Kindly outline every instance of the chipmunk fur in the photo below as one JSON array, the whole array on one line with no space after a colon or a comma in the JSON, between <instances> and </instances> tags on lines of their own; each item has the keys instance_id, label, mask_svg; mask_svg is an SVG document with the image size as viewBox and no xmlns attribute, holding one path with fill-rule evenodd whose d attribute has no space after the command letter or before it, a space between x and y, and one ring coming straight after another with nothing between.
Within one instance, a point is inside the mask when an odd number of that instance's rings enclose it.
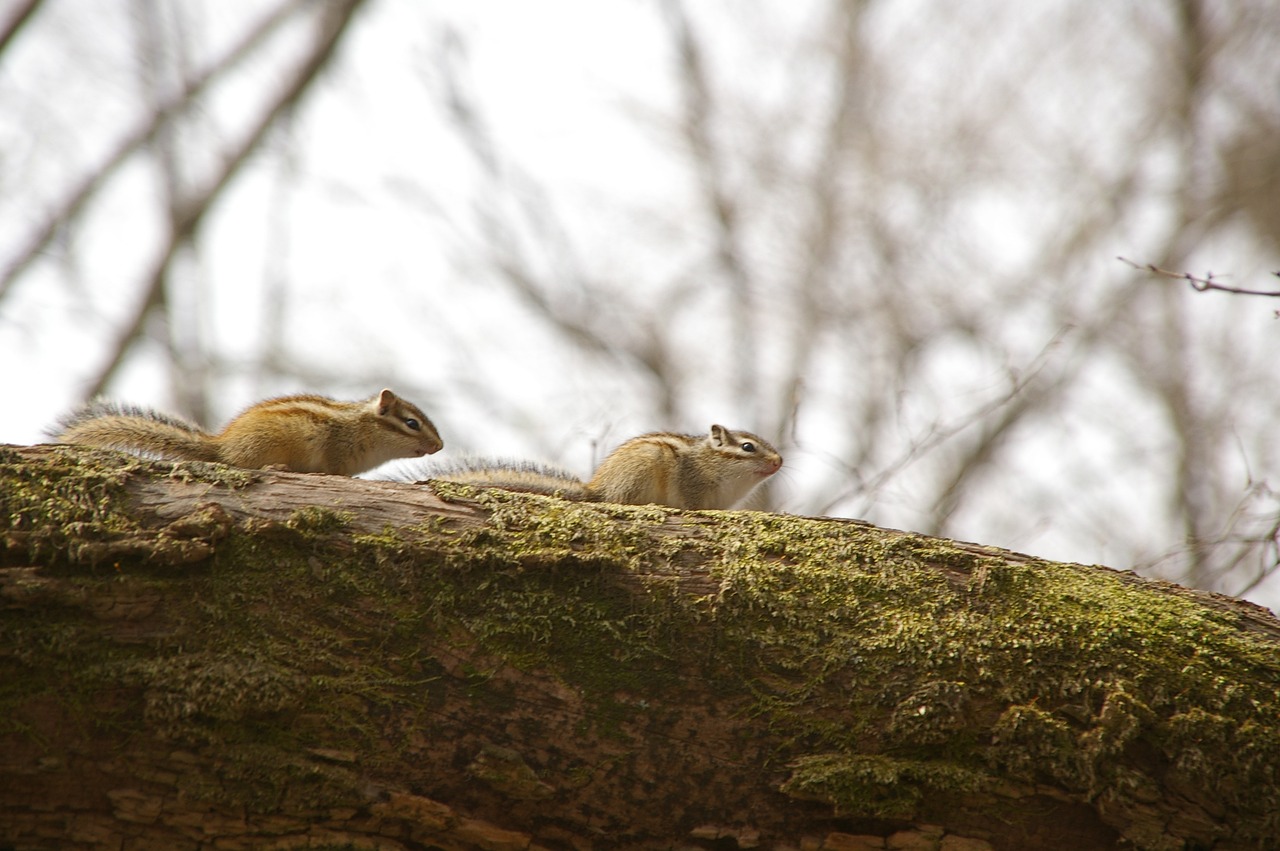
<instances>
[{"instance_id":1,"label":"chipmunk fur","mask_svg":"<svg viewBox=\"0 0 1280 851\"><path fill-rule=\"evenodd\" d=\"M393 475L399 481L431 479L558 496L571 499L632 504L658 504L687 509L728 509L744 500L752 490L782 466L782 457L768 442L753 434L712 424L708 434L699 435L659 432L642 435L623 443L606 457L588 483L561 469L529 463L471 459L438 469L401 469Z\"/></svg>"},{"instance_id":2,"label":"chipmunk fur","mask_svg":"<svg viewBox=\"0 0 1280 851\"><path fill-rule=\"evenodd\" d=\"M444 445L430 419L414 405L386 389L370 399L350 403L316 395L294 395L269 399L256 403L232 419L220 433L212 434L183 419L144 408L104 401L93 402L61 419L56 437L58 441L128 451L166 459L218 462L246 468L274 467L291 471L354 475L396 458L418 457L438 451Z\"/></svg>"}]
</instances>

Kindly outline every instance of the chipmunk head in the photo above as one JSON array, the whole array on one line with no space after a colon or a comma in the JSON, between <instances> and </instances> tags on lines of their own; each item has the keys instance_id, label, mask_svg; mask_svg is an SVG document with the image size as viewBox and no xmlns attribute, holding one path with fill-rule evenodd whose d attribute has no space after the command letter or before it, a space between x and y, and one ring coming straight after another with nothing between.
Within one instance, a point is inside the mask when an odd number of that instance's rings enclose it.
<instances>
[{"instance_id":1,"label":"chipmunk head","mask_svg":"<svg viewBox=\"0 0 1280 851\"><path fill-rule=\"evenodd\" d=\"M718 453L726 457L738 458L747 464L752 473L762 478L768 477L778 471L783 463L782 457L772 445L757 435L743 431L735 431L714 423L710 428L708 440Z\"/></svg>"}]
</instances>

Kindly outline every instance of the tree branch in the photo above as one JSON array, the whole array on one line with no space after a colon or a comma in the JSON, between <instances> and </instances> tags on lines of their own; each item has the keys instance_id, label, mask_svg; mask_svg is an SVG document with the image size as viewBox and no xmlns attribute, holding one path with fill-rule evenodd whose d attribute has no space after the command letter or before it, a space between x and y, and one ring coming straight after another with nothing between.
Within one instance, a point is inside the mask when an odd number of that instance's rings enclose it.
<instances>
[{"instance_id":1,"label":"tree branch","mask_svg":"<svg viewBox=\"0 0 1280 851\"><path fill-rule=\"evenodd\" d=\"M36 13L43 4L43 0L26 0L15 8L14 12L0 29L0 54L8 47L14 38Z\"/></svg>"},{"instance_id":2,"label":"tree branch","mask_svg":"<svg viewBox=\"0 0 1280 851\"><path fill-rule=\"evenodd\" d=\"M58 847L337 846L505 851L535 848L991 848L1260 847L1274 835L1280 763L1280 621L1260 607L1103 568L1045 562L1015 553L830 519L582 504L529 495L130 459L122 454L41 445L0 450L0 707L0 846Z\"/></svg>"},{"instance_id":3,"label":"tree branch","mask_svg":"<svg viewBox=\"0 0 1280 851\"><path fill-rule=\"evenodd\" d=\"M124 357L143 332L147 317L163 297L163 288L170 266L182 245L191 238L216 200L261 144L275 123L298 103L329 61L354 15L365 0L345 0L345 2L327 4L323 9L316 39L272 104L264 111L225 161L216 176L202 189L180 204L174 204L166 245L154 262L137 307L119 335L107 360L90 386L87 396L92 397L102 393L123 363Z\"/></svg>"},{"instance_id":4,"label":"tree branch","mask_svg":"<svg viewBox=\"0 0 1280 851\"><path fill-rule=\"evenodd\" d=\"M695 33L682 0L664 0L663 4L678 64L677 82L681 96L681 126L691 154L695 173L715 239L715 259L727 283L727 311L732 323L730 341L733 348L732 367L726 376L733 388L733 395L749 417L755 420L759 396L760 372L756 357L761 347L756 315L754 277L745 253L742 212L746 193L733 191L729 184L727 158L715 139L712 125L717 102L712 86L703 45Z\"/></svg>"},{"instance_id":5,"label":"tree branch","mask_svg":"<svg viewBox=\"0 0 1280 851\"><path fill-rule=\"evenodd\" d=\"M308 0L286 0L225 55L191 80L188 86L154 110L145 124L123 139L104 161L82 178L80 183L46 219L44 225L34 233L9 263L0 276L0 302L6 296L15 283L43 253L59 232L75 221L98 192L133 155L155 139L162 127L185 110L215 82L221 80L225 73L248 57L261 43L298 10L309 5Z\"/></svg>"},{"instance_id":6,"label":"tree branch","mask_svg":"<svg viewBox=\"0 0 1280 851\"><path fill-rule=\"evenodd\" d=\"M1197 291L1202 292L1212 290L1233 294L1270 297L1280 297L1280 291L1258 290L1233 287L1227 286L1217 282L1213 273L1209 272L1202 276L1197 276L1187 272L1176 272L1164 269L1150 263L1144 264L1138 263L1119 255L1117 259L1136 269L1148 271L1161 276L1174 279L1185 280ZM1280 277L1280 271L1276 271L1273 275Z\"/></svg>"}]
</instances>

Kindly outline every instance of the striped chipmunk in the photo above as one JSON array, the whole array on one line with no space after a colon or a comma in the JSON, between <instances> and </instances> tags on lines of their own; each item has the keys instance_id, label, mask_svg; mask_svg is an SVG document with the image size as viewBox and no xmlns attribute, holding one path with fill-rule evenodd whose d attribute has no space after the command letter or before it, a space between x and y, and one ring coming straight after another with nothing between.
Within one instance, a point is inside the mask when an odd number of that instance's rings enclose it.
<instances>
[{"instance_id":1,"label":"striped chipmunk","mask_svg":"<svg viewBox=\"0 0 1280 851\"><path fill-rule=\"evenodd\" d=\"M60 442L123 450L164 459L218 462L245 468L271 468L302 472L354 475L393 459L417 457L437 452L444 445L431 420L416 406L386 389L368 400L347 402L316 395L292 395L260 401L233 418L220 433L212 434L183 419L145 408L95 400L61 419L54 437Z\"/></svg>"},{"instance_id":2,"label":"striped chipmunk","mask_svg":"<svg viewBox=\"0 0 1280 851\"><path fill-rule=\"evenodd\" d=\"M558 496L569 499L630 504L659 504L682 509L729 509L746 498L756 487L780 469L784 459L768 442L754 434L713 425L705 436L655 431L626 441L606 457L588 483L561 469L532 463L472 459L441 467L404 465L389 475L399 481L435 480Z\"/></svg>"}]
</instances>

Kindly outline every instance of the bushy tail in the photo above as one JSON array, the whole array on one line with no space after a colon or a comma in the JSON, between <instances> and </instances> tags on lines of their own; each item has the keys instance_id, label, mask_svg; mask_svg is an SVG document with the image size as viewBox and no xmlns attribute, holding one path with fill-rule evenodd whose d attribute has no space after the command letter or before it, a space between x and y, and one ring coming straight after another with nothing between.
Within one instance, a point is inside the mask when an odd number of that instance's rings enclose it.
<instances>
[{"instance_id":1,"label":"bushy tail","mask_svg":"<svg viewBox=\"0 0 1280 851\"><path fill-rule=\"evenodd\" d=\"M105 401L94 401L63 417L59 422L57 431L51 435L60 442L71 443L134 452L143 455L175 460L219 461L216 443L209 434L188 421L145 408Z\"/></svg>"},{"instance_id":2,"label":"bushy tail","mask_svg":"<svg viewBox=\"0 0 1280 851\"><path fill-rule=\"evenodd\" d=\"M585 484L570 472L552 465L504 459L465 458L451 462L404 462L383 468L369 478L406 482L441 481L553 496L574 500L590 500Z\"/></svg>"}]
</instances>

